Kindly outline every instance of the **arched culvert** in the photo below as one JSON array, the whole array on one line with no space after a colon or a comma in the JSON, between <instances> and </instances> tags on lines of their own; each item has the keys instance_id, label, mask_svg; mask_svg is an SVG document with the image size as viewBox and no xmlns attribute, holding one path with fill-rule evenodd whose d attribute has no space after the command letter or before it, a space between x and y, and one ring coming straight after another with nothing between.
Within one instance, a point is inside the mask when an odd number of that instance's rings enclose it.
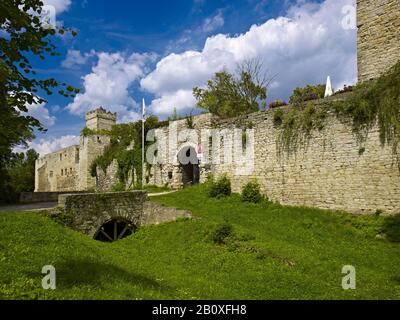
<instances>
[{"instance_id":1,"label":"arched culvert","mask_svg":"<svg viewBox=\"0 0 400 320\"><path fill-rule=\"evenodd\" d=\"M136 230L135 226L124 220L116 219L112 219L114 220L109 221L102 225L96 234L95 233L94 239L99 241L106 242L113 242L124 238L132 234Z\"/></svg>"}]
</instances>

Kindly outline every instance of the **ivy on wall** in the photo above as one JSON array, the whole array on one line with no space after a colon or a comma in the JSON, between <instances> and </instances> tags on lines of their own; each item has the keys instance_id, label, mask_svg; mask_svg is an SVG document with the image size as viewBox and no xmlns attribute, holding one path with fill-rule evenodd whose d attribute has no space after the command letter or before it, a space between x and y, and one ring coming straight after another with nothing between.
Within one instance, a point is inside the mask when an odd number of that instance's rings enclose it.
<instances>
[{"instance_id":1,"label":"ivy on wall","mask_svg":"<svg viewBox=\"0 0 400 320\"><path fill-rule=\"evenodd\" d=\"M114 160L117 160L118 164L118 176L119 180L123 185L127 182L130 175L133 177L135 175L136 181L132 181L132 183L139 183L142 179L142 121L138 121L133 123L114 125L111 131L103 131L102 133L111 137L110 145L106 147L104 153L95 160L91 165L91 174L93 177L97 176L97 168L100 168L104 173ZM149 130L157 128L165 124L159 121L157 117L151 116L145 120L145 137ZM94 131L86 128L84 130L83 135L100 134L98 131ZM147 149L153 142L145 142L145 153ZM147 163L147 172L150 169Z\"/></svg>"},{"instance_id":2,"label":"ivy on wall","mask_svg":"<svg viewBox=\"0 0 400 320\"><path fill-rule=\"evenodd\" d=\"M358 142L361 143L366 140L371 129L376 125L378 125L382 145L390 145L400 167L399 149L400 135L400 61L390 69L390 70L375 81L361 83L354 87L352 91L347 97L332 101L318 102L318 106L314 101L301 101L295 100L287 112L280 109L275 110L273 118L274 126L280 130L277 140L278 154L283 152L290 153L296 152L299 146L306 146L314 130L322 130L325 125L328 113L333 111L336 117L340 120L351 125Z\"/></svg>"}]
</instances>

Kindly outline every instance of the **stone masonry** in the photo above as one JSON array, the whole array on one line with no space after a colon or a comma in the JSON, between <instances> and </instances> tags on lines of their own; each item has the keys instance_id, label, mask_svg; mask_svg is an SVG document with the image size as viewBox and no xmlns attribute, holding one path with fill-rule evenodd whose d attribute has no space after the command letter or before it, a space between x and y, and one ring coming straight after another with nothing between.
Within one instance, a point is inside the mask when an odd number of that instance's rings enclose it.
<instances>
[{"instance_id":1,"label":"stone masonry","mask_svg":"<svg viewBox=\"0 0 400 320\"><path fill-rule=\"evenodd\" d=\"M208 174L212 173L217 177L224 173L228 174L232 182L233 192L240 192L243 185L251 179L257 178L261 185L263 193L271 199L289 205L297 205L347 211L357 213L371 213L378 209L391 213L400 213L400 172L390 146L381 146L378 128L374 128L369 134L366 142L360 145L352 132L351 125L341 122L333 115L328 115L325 128L321 131L315 131L306 146L302 146L293 154L279 154L277 147L278 129L273 126L273 110L267 110L254 113L243 117L226 120L219 120L208 114L202 114L193 118L193 124L185 120L171 121L170 126L157 129L157 143L159 157L165 157L163 163L152 166L148 177L148 183L160 186L168 186L174 189L183 187L188 174L186 170L177 160L179 154L189 149L198 152L200 142L206 156L210 152L209 138L201 135L202 130L215 128L222 130L236 127L242 129L250 124L254 131L254 171L246 174L237 174L237 165L224 161L220 163L201 163L198 167L199 183L204 182ZM97 180L91 176L90 169L92 163L110 143L110 138L106 135L101 135L101 130L109 130L115 122L117 116L101 108L86 114L86 124L88 128L100 132L86 136L81 136L79 145L73 146L48 155L38 160L36 164L36 172L35 191L45 192L54 191L62 192L94 189L109 190L118 181L116 176L118 164L114 161L104 174L98 174ZM400 58L400 0L357 0L358 28L358 59L359 81L366 81L377 77L397 62ZM212 146L229 147L232 141L225 137L219 137L217 142L212 138ZM171 130L176 130L179 134L177 141L172 140L168 137ZM190 136L193 132L198 133L199 141Z\"/></svg>"},{"instance_id":2,"label":"stone masonry","mask_svg":"<svg viewBox=\"0 0 400 320\"><path fill-rule=\"evenodd\" d=\"M93 161L104 152L104 149L110 144L110 137L106 135L102 135L100 130L111 130L112 126L116 124L116 114L107 111L102 108L99 108L86 114L86 128L93 130L94 134L86 135L81 135L79 145L75 145L47 155L36 160L35 181L35 192L49 192L84 191L96 188L96 178L91 176L90 168Z\"/></svg>"},{"instance_id":3,"label":"stone masonry","mask_svg":"<svg viewBox=\"0 0 400 320\"><path fill-rule=\"evenodd\" d=\"M83 194L71 194L59 195L58 200L58 208L50 211L52 215L64 214L70 217L71 227L91 237L96 237L100 230L106 223L116 220L121 220L127 223L130 229L135 230L142 226L174 221L180 218L192 219L192 214L188 211L165 207L161 205L147 201L147 193L142 191L136 191L132 192L103 193Z\"/></svg>"},{"instance_id":4,"label":"stone masonry","mask_svg":"<svg viewBox=\"0 0 400 320\"><path fill-rule=\"evenodd\" d=\"M361 82L376 78L393 65L400 60L400 0L357 0L358 49L358 78Z\"/></svg>"}]
</instances>

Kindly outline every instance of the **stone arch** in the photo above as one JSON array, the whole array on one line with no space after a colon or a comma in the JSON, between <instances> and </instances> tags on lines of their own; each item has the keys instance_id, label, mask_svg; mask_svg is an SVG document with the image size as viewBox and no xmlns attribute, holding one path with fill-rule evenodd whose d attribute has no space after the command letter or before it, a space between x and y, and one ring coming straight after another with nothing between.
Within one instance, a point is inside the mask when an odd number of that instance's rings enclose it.
<instances>
[{"instance_id":1,"label":"stone arch","mask_svg":"<svg viewBox=\"0 0 400 320\"><path fill-rule=\"evenodd\" d=\"M124 238L132 234L136 231L137 227L135 223L130 220L126 218L120 217L113 217L103 222L95 233L93 239L104 242L113 242Z\"/></svg>"},{"instance_id":2,"label":"stone arch","mask_svg":"<svg viewBox=\"0 0 400 320\"><path fill-rule=\"evenodd\" d=\"M184 187L191 185L198 184L200 181L200 174L199 161L196 150L196 147L191 144L188 144L181 147L179 152L177 156L179 165L182 173L182 183Z\"/></svg>"}]
</instances>

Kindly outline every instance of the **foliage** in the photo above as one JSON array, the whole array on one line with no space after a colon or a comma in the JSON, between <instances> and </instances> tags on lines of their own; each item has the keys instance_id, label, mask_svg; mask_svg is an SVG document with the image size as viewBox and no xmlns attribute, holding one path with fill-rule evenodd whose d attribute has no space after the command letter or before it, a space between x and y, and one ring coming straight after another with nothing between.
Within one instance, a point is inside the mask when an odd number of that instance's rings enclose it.
<instances>
[{"instance_id":1,"label":"foliage","mask_svg":"<svg viewBox=\"0 0 400 320\"><path fill-rule=\"evenodd\" d=\"M141 183L142 179L142 121L126 124L119 124L112 127L111 131L106 133L112 138L110 144L104 151L103 155L99 156L91 165L91 172L92 176L96 176L98 167L106 172L108 166L116 159L118 163L118 173L119 181L124 184L127 182L130 175L136 177L136 181L132 181L132 186L136 183ZM159 124L158 118L154 116L149 116L145 122L145 137L149 131L149 130L157 128ZM146 142L145 147L145 153L147 149L154 142Z\"/></svg>"},{"instance_id":2,"label":"foliage","mask_svg":"<svg viewBox=\"0 0 400 320\"><path fill-rule=\"evenodd\" d=\"M360 143L366 140L369 131L376 125L379 127L380 138L382 145L391 145L395 156L399 161L398 148L400 137L400 61L374 82L367 82L359 84L353 88L353 91L346 100L336 102L334 106L337 114L342 120L350 119L353 127L353 131Z\"/></svg>"},{"instance_id":3,"label":"foliage","mask_svg":"<svg viewBox=\"0 0 400 320\"><path fill-rule=\"evenodd\" d=\"M302 103L306 101L315 100L315 99L324 98L325 90L325 85L321 84L319 85L308 85L302 88L299 88L299 87L294 90L292 95L289 100L290 104L295 104Z\"/></svg>"},{"instance_id":4,"label":"foliage","mask_svg":"<svg viewBox=\"0 0 400 320\"><path fill-rule=\"evenodd\" d=\"M225 222L217 224L215 227L211 232L210 235L210 239L216 244L224 244L227 238L233 235L233 228L231 224L225 221Z\"/></svg>"},{"instance_id":5,"label":"foliage","mask_svg":"<svg viewBox=\"0 0 400 320\"><path fill-rule=\"evenodd\" d=\"M12 153L9 160L0 175L2 178L0 185L0 203L13 203L18 201L19 195L22 192L30 192L34 191L35 183L35 162L39 156L35 150L31 149L24 153Z\"/></svg>"},{"instance_id":6,"label":"foliage","mask_svg":"<svg viewBox=\"0 0 400 320\"><path fill-rule=\"evenodd\" d=\"M231 195L231 184L230 180L227 175L228 174L223 174L217 181L211 180L209 182L209 196L213 198L219 198L226 197Z\"/></svg>"},{"instance_id":7,"label":"foliage","mask_svg":"<svg viewBox=\"0 0 400 320\"><path fill-rule=\"evenodd\" d=\"M0 115L0 194L4 194L0 198L6 198L8 188L7 167L14 156L12 151L14 147L21 145L26 147L28 142L34 138L34 130L45 131L45 129L38 120L27 114L28 107L33 104L39 104L46 101L39 95L50 95L59 88L58 93L66 97L73 97L79 90L64 83L60 83L53 79L44 79L36 74L35 68L30 61L37 59L45 60L47 56L56 56L55 46L51 40L58 34L71 33L75 35L73 31L62 28L45 28L38 17L42 12L43 2L39 0L1 0L0 5Z\"/></svg>"},{"instance_id":8,"label":"foliage","mask_svg":"<svg viewBox=\"0 0 400 320\"><path fill-rule=\"evenodd\" d=\"M378 126L382 145L390 145L400 170L399 144L400 140L400 61L387 72L375 81L360 83L354 87L348 87L345 91L350 93L343 98L321 104L317 107L310 102L306 103L302 97L312 92L312 86L308 86L303 90L296 89L292 99L294 105L288 113L277 111L274 115L274 126L279 126L281 130L277 140L279 152L294 153L299 145L307 145L313 130L322 130L328 113L333 111L338 118L345 123L351 124L359 145L365 142L371 129L376 125ZM361 146L359 152L360 156L365 152L365 148Z\"/></svg>"},{"instance_id":9,"label":"foliage","mask_svg":"<svg viewBox=\"0 0 400 320\"><path fill-rule=\"evenodd\" d=\"M281 154L284 152L289 153L295 152L299 146L307 145L310 138L311 138L313 130L322 130L324 127L327 114L327 107L321 106L316 106L310 102L309 104L301 106L300 105L296 108L291 108L287 113L281 112L283 113L274 114L274 124L280 128L277 140L278 153Z\"/></svg>"},{"instance_id":10,"label":"foliage","mask_svg":"<svg viewBox=\"0 0 400 320\"><path fill-rule=\"evenodd\" d=\"M39 17L42 12L43 2L39 0L1 0L0 5L0 32L2 36L0 40L0 105L1 111L0 130L2 134L0 145L0 158L9 153L13 146L24 143L33 137L33 129L45 130L37 119L22 113L28 112L28 105L46 102L38 95L43 93L50 95L59 87L58 93L66 97L73 97L79 90L64 83L60 83L53 79L42 79L37 76L31 61L35 58L43 60L48 56L58 56L51 38L58 34L62 35L66 33L77 34L73 31L58 27L54 28L45 27Z\"/></svg>"},{"instance_id":11,"label":"foliage","mask_svg":"<svg viewBox=\"0 0 400 320\"><path fill-rule=\"evenodd\" d=\"M192 114L191 114L187 116L186 119L186 124L189 130L190 129L194 129L194 119Z\"/></svg>"},{"instance_id":12,"label":"foliage","mask_svg":"<svg viewBox=\"0 0 400 320\"><path fill-rule=\"evenodd\" d=\"M284 112L282 109L278 109L274 111L273 118L273 122L275 127L280 126L283 122L285 113Z\"/></svg>"},{"instance_id":13,"label":"foliage","mask_svg":"<svg viewBox=\"0 0 400 320\"><path fill-rule=\"evenodd\" d=\"M111 131L107 130L94 130L87 127L86 127L81 130L81 135L85 137L93 135L100 135L109 136L111 135Z\"/></svg>"},{"instance_id":14,"label":"foliage","mask_svg":"<svg viewBox=\"0 0 400 320\"><path fill-rule=\"evenodd\" d=\"M361 299L388 300L399 299L399 280L396 276L400 274L400 244L383 239L376 239L377 233L381 233L389 217L379 216L360 216L300 207L283 207L264 202L255 205L242 202L240 196L235 194L225 199L208 198L206 186L198 185L174 193L150 199L167 206L191 211L195 219L139 228L134 234L123 240L110 244L94 241L90 237L74 231L36 213L0 214L0 299L30 299L85 300L89 299L160 300L267 299ZM225 238L226 246L214 245L207 236L218 225L228 220L237 238L246 242L231 245L230 237ZM350 263L356 267L363 280L357 290L343 290L340 284L342 266ZM41 285L42 275L40 271L44 264L54 265L57 270L57 290L42 290Z\"/></svg>"},{"instance_id":15,"label":"foliage","mask_svg":"<svg viewBox=\"0 0 400 320\"><path fill-rule=\"evenodd\" d=\"M262 74L262 65L256 61L249 61L238 68L237 74L232 74L226 71L217 72L212 79L207 82L207 88L205 89L198 87L193 88L193 93L197 101L198 107L218 116L225 118L233 117L247 114L253 112L258 111L261 107L265 107L267 96L267 88L268 82Z\"/></svg>"},{"instance_id":16,"label":"foliage","mask_svg":"<svg viewBox=\"0 0 400 320\"><path fill-rule=\"evenodd\" d=\"M269 105L269 109L272 109L284 106L287 106L288 105L285 101L281 100L276 100L272 102Z\"/></svg>"},{"instance_id":17,"label":"foliage","mask_svg":"<svg viewBox=\"0 0 400 320\"><path fill-rule=\"evenodd\" d=\"M258 180L254 179L246 184L242 189L242 201L245 202L256 203L260 203L263 199L264 201L264 197L261 193L261 189L260 184L256 181Z\"/></svg>"}]
</instances>

